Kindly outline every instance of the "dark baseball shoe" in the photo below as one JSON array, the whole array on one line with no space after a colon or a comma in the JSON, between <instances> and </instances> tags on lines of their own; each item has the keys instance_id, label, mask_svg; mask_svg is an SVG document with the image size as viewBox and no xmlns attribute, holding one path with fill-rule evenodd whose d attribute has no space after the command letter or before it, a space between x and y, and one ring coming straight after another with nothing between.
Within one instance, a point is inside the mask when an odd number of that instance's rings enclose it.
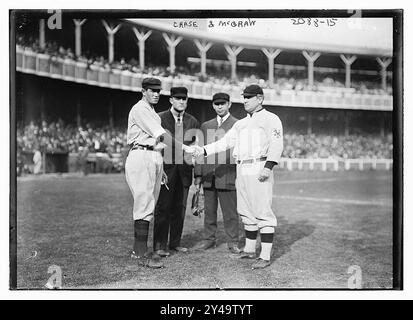
<instances>
[{"instance_id":1,"label":"dark baseball shoe","mask_svg":"<svg viewBox=\"0 0 413 320\"><path fill-rule=\"evenodd\" d=\"M170 256L170 253L165 250L161 249L160 250L156 250L155 252L158 256L162 257L166 257Z\"/></svg>"},{"instance_id":2,"label":"dark baseball shoe","mask_svg":"<svg viewBox=\"0 0 413 320\"><path fill-rule=\"evenodd\" d=\"M247 252L241 251L237 256L237 258L242 259L256 259L257 257L255 252Z\"/></svg>"},{"instance_id":3,"label":"dark baseball shoe","mask_svg":"<svg viewBox=\"0 0 413 320\"><path fill-rule=\"evenodd\" d=\"M188 252L188 248L183 247L179 246L178 247L170 248L170 250L176 253L186 253Z\"/></svg>"},{"instance_id":4,"label":"dark baseball shoe","mask_svg":"<svg viewBox=\"0 0 413 320\"><path fill-rule=\"evenodd\" d=\"M138 256L134 251L132 251L130 256L132 260L136 261L138 265L150 268L154 268L155 269L164 267L164 264L160 261L160 257L159 256L146 254L142 256Z\"/></svg>"},{"instance_id":5,"label":"dark baseball shoe","mask_svg":"<svg viewBox=\"0 0 413 320\"><path fill-rule=\"evenodd\" d=\"M228 243L228 248L231 253L235 254L239 254L243 251L240 249L239 249L237 245L233 243Z\"/></svg>"},{"instance_id":6,"label":"dark baseball shoe","mask_svg":"<svg viewBox=\"0 0 413 320\"><path fill-rule=\"evenodd\" d=\"M252 265L252 269L254 270L255 269L262 269L267 267L271 265L271 262L269 260L265 260L261 258L258 258L256 262Z\"/></svg>"},{"instance_id":7,"label":"dark baseball shoe","mask_svg":"<svg viewBox=\"0 0 413 320\"><path fill-rule=\"evenodd\" d=\"M216 245L215 241L211 240L204 240L196 244L193 248L195 250L206 250L211 248L215 248L216 246Z\"/></svg>"},{"instance_id":8,"label":"dark baseball shoe","mask_svg":"<svg viewBox=\"0 0 413 320\"><path fill-rule=\"evenodd\" d=\"M137 255L135 251L131 251L130 256L131 259L133 260L138 259L139 256Z\"/></svg>"},{"instance_id":9,"label":"dark baseball shoe","mask_svg":"<svg viewBox=\"0 0 413 320\"><path fill-rule=\"evenodd\" d=\"M164 266L163 262L161 262L159 257L156 257L154 256L150 258L147 258L147 267L156 269L161 268L165 267Z\"/></svg>"}]
</instances>

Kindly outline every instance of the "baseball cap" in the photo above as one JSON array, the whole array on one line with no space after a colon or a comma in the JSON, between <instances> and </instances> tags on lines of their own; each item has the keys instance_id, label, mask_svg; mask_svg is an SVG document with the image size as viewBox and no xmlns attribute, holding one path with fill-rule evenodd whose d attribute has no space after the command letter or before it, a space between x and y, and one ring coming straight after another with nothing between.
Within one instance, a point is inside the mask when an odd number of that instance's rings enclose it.
<instances>
[{"instance_id":1,"label":"baseball cap","mask_svg":"<svg viewBox=\"0 0 413 320\"><path fill-rule=\"evenodd\" d=\"M244 90L242 94L245 97L252 97L258 95L263 95L263 91L261 87L259 85L253 84L248 86L247 86Z\"/></svg>"},{"instance_id":2,"label":"baseball cap","mask_svg":"<svg viewBox=\"0 0 413 320\"><path fill-rule=\"evenodd\" d=\"M171 87L170 91L171 95L171 97L175 97L180 98L178 97L187 98L188 94L188 91L186 87Z\"/></svg>"},{"instance_id":3,"label":"baseball cap","mask_svg":"<svg viewBox=\"0 0 413 320\"><path fill-rule=\"evenodd\" d=\"M213 103L225 102L229 102L230 100L230 96L228 94L221 92L214 94L212 100Z\"/></svg>"},{"instance_id":4,"label":"baseball cap","mask_svg":"<svg viewBox=\"0 0 413 320\"><path fill-rule=\"evenodd\" d=\"M156 89L160 90L161 88L161 82L159 79L151 77L146 77L148 78L144 78L142 82L142 88L145 89Z\"/></svg>"}]
</instances>

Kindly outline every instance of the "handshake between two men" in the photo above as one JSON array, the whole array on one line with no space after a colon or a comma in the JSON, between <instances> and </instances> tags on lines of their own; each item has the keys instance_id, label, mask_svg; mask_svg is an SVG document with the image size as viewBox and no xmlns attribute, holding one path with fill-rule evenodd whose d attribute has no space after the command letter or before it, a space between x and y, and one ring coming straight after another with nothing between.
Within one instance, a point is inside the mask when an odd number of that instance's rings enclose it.
<instances>
[{"instance_id":1,"label":"handshake between two men","mask_svg":"<svg viewBox=\"0 0 413 320\"><path fill-rule=\"evenodd\" d=\"M198 145L191 145L189 146L183 145L183 149L187 154L191 154L194 163L196 159L201 156L207 156L206 152L204 148ZM258 180L261 182L267 181L272 173L272 167L270 168L266 167L262 168L258 175Z\"/></svg>"},{"instance_id":2,"label":"handshake between two men","mask_svg":"<svg viewBox=\"0 0 413 320\"><path fill-rule=\"evenodd\" d=\"M203 147L196 145L192 145L188 146L184 145L183 148L186 153L191 154L193 158L197 158L202 155L205 155L205 151Z\"/></svg>"}]
</instances>

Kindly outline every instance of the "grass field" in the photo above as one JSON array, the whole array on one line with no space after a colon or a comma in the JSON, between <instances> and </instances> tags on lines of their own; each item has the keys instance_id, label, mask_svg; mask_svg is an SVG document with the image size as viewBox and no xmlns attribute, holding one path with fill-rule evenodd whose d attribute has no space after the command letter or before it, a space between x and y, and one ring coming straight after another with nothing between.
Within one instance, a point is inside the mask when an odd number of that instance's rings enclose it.
<instances>
[{"instance_id":1,"label":"grass field","mask_svg":"<svg viewBox=\"0 0 413 320\"><path fill-rule=\"evenodd\" d=\"M157 271L137 266L128 256L133 240L132 213L132 198L123 175L93 175L85 177L74 175L23 177L17 180L17 269L18 289L33 288L43 289L49 278L48 268L54 264L62 268L62 288L167 289L266 288L270 289L293 288L347 288L349 279L348 268L355 264L362 270L362 288L392 288L392 173L382 171L318 172L293 172L277 171L273 206L279 222L275 235L272 266L263 270L251 270L251 262L237 260L226 248L222 220L220 215L218 247L204 252L191 251L185 254L175 254L165 259L166 268ZM202 238L203 220L187 212L186 217L182 245L191 247Z\"/></svg>"}]
</instances>

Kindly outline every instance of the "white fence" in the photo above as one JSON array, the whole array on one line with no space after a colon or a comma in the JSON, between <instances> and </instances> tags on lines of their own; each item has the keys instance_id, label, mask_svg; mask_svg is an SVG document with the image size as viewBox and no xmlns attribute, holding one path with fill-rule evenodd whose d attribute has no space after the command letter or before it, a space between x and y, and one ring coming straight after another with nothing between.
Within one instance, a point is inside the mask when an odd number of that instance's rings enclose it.
<instances>
[{"instance_id":1,"label":"white fence","mask_svg":"<svg viewBox=\"0 0 413 320\"><path fill-rule=\"evenodd\" d=\"M287 171L298 170L320 170L324 171L331 170L329 171L350 170L370 170L368 169L377 170L388 170L392 169L393 165L393 159L320 159L281 158L280 167L289 170Z\"/></svg>"},{"instance_id":2,"label":"white fence","mask_svg":"<svg viewBox=\"0 0 413 320\"><path fill-rule=\"evenodd\" d=\"M140 91L142 79L149 75L114 69L105 69L98 66L89 65L69 59L58 58L24 49L16 45L16 70L20 72L92 85L131 91ZM272 89L264 89L265 101L267 105L298 107L309 107L366 110L393 111L393 97L389 95L374 95L354 93L350 91L334 92L322 92L283 90L279 92ZM209 100L214 93L221 91L228 92L234 102L241 102L241 94L242 90L241 86L229 85L222 86L203 82L160 77L162 84L162 94L169 95L171 86L187 86L190 98Z\"/></svg>"},{"instance_id":3,"label":"white fence","mask_svg":"<svg viewBox=\"0 0 413 320\"><path fill-rule=\"evenodd\" d=\"M308 170L312 171L315 170L328 171L351 170L391 170L393 167L393 159L330 159L318 158L314 159L298 158L281 158L280 167L289 171L298 170ZM97 158L101 158L109 159L108 154L96 153L89 153L87 160L91 162L95 162ZM111 162L118 163L123 161L123 155L119 153L114 153L111 157ZM72 160L71 162L75 161L78 155L77 153L70 153L69 156Z\"/></svg>"}]
</instances>

